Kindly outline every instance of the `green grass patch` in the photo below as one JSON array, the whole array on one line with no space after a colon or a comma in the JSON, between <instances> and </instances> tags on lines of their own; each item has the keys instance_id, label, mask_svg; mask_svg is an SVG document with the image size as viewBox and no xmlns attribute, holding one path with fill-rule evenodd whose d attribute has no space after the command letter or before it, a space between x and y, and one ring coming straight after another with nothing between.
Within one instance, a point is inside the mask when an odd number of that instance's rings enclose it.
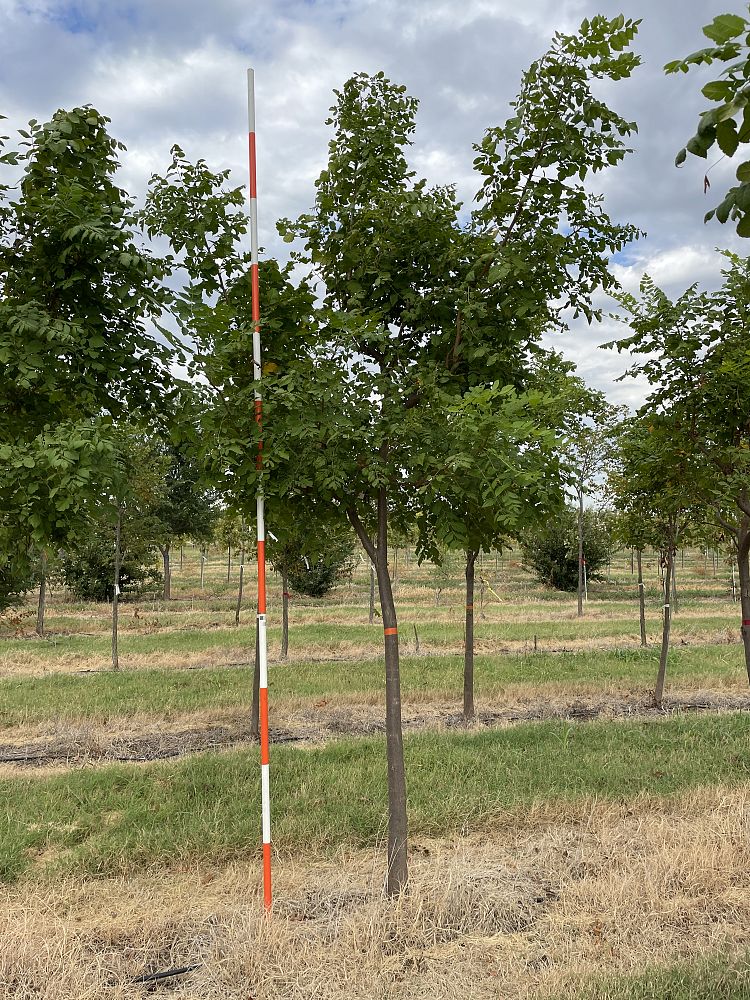
<instances>
[{"instance_id":1,"label":"green grass patch","mask_svg":"<svg viewBox=\"0 0 750 1000\"><path fill-rule=\"evenodd\" d=\"M0 728L55 719L71 721L129 716L140 713L164 716L203 709L236 707L250 704L251 666L230 668L131 670L9 678L0 680ZM653 687L658 661L657 649L555 654L477 656L475 664L476 697L480 710L482 698L499 698L510 684L528 684L539 688L539 700L543 700L545 685L583 684ZM271 702L276 698L381 697L384 683L384 666L380 657L355 661L302 662L272 664L269 669ZM402 656L402 690L406 699L424 694L439 699L459 699L462 688L462 660L461 656ZM675 649L670 656L667 689L695 677L709 675L718 682L745 678L741 646L718 645Z\"/></svg>"},{"instance_id":2,"label":"green grass patch","mask_svg":"<svg viewBox=\"0 0 750 1000\"><path fill-rule=\"evenodd\" d=\"M560 995L556 1000L750 1000L750 952L735 958L723 955L685 962L666 969L655 967L635 976L613 977L584 985L570 992Z\"/></svg>"},{"instance_id":3,"label":"green grass patch","mask_svg":"<svg viewBox=\"0 0 750 1000\"><path fill-rule=\"evenodd\" d=\"M171 655L177 657L198 654L236 653L237 649L254 650L254 625L207 627L196 622L195 627L184 627L174 630L141 634L124 632L119 638L120 656ZM535 635L541 643L554 645L572 640L638 638L638 618L629 620L591 619L551 621L524 621L517 623L477 621L475 631L476 643L533 642ZM82 622L98 635L50 633L47 639L8 639L0 641L0 651L11 660L14 654L24 655L32 653L50 662L72 655L94 658L106 665L110 656L110 636L94 622ZM290 651L315 648L335 654L352 647L377 652L382 644L382 632L379 627L346 623L301 623L292 625L290 636ZM435 622L420 620L425 613L422 608L419 618L415 615L421 647L436 649L461 645L463 638L463 622L458 616L454 622ZM692 636L699 632L715 635L719 631L737 629L738 617L674 618L673 639L677 642L684 633ZM402 616L401 631L405 648L413 644L412 622ZM273 625L268 631L271 654L280 647L281 628ZM650 616L648 623L652 641L656 641L661 622ZM173 621L161 622L162 628L169 628Z\"/></svg>"},{"instance_id":4,"label":"green grass patch","mask_svg":"<svg viewBox=\"0 0 750 1000\"><path fill-rule=\"evenodd\" d=\"M746 782L750 777L750 751L747 718L741 714L718 717L680 718L648 723L534 724L503 731L413 735L405 743L412 834L437 836L486 825L509 808L545 799L628 798L643 793L669 795L697 785ZM23 778L0 781L0 876L8 882L28 873L125 873L148 866L201 861L221 862L254 854L258 851L260 803L258 753L251 748L145 766L112 766L47 778ZM339 844L371 845L382 840L386 814L386 768L384 739L345 740L311 750L279 745L272 754L274 844L282 851L325 851Z\"/></svg>"}]
</instances>

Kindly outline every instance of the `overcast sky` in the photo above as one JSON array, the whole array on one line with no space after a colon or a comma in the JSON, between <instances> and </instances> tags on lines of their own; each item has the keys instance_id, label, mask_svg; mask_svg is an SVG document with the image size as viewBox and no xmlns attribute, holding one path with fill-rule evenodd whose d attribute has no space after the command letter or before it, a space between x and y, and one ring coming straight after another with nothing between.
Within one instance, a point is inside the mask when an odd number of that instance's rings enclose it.
<instances>
[{"instance_id":1,"label":"overcast sky","mask_svg":"<svg viewBox=\"0 0 750 1000\"><path fill-rule=\"evenodd\" d=\"M727 160L712 169L713 192L703 195L704 162L692 157L680 171L673 167L674 154L693 132L703 102L699 90L712 71L665 77L662 64L703 46L700 28L720 12L744 10L738 0L600 0L289 0L0 0L0 114L7 116L6 130L23 126L30 117L46 120L57 108L90 103L112 119L112 133L127 145L120 183L141 198L149 175L166 167L172 143L180 143L191 158L204 157L213 168L231 167L237 185L246 181L246 66L256 70L260 237L270 253L286 253L275 232L275 219L304 212L313 201L313 182L324 163L329 135L324 123L333 93L354 71L383 71L421 101L412 161L418 173L437 183L457 183L459 194L469 203L478 185L472 173L473 146L486 128L506 120L523 69L544 51L555 30L570 30L595 13L644 18L634 47L644 62L631 80L612 86L610 104L640 126L633 154L602 181L610 213L620 221L632 221L648 233L616 266L621 283L634 291L645 269L672 294L696 280L710 287L719 281L721 264L714 248L738 245L730 229L701 221L733 174ZM610 322L591 329L580 327L554 339L555 346L578 364L580 373L616 401L639 402L638 386L612 382L626 367L622 358L596 347L619 333Z\"/></svg>"}]
</instances>

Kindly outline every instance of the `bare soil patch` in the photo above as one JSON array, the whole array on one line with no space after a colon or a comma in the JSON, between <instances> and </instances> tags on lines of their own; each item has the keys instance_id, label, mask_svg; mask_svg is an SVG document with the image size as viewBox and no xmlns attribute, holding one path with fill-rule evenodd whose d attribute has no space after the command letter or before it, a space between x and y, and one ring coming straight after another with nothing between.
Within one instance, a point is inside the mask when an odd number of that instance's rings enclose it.
<instances>
[{"instance_id":1,"label":"bare soil patch","mask_svg":"<svg viewBox=\"0 0 750 1000\"><path fill-rule=\"evenodd\" d=\"M593 975L637 972L648 964L667 964L724 949L729 955L746 947L750 912L750 787L697 789L678 798L641 797L620 803L590 801L542 806L504 815L493 830L448 840L424 840L412 845L410 894L389 902L382 897L383 851L346 851L329 861L276 855L275 908L270 920L262 916L257 858L224 868L204 867L149 873L130 879L91 879L15 886L4 891L0 911L0 979L10 1000L98 1000L144 996L136 977L176 967L198 967L159 989L184 1000L345 1000L438 1000L464 996L479 1000L550 996Z\"/></svg>"}]
</instances>

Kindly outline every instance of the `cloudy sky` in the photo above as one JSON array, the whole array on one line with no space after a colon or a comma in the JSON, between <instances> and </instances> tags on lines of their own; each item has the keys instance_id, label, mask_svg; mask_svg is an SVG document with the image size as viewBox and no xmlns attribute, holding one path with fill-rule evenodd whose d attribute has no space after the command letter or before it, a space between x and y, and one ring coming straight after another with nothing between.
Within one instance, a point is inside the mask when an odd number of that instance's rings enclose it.
<instances>
[{"instance_id":1,"label":"cloudy sky","mask_svg":"<svg viewBox=\"0 0 750 1000\"><path fill-rule=\"evenodd\" d=\"M713 191L703 196L704 162L691 158L679 172L672 164L676 151L693 132L702 100L699 91L712 72L665 77L662 64L703 46L700 27L725 10L743 11L737 0L406 0L0 0L0 109L9 128L22 127L29 118L47 119L56 108L91 103L112 119L112 132L127 145L120 183L139 197L151 172L164 170L172 143L182 144L190 158L204 157L213 168L230 167L238 184L246 179L246 66L256 68L261 243L272 253L286 253L275 232L275 219L307 210L313 199L313 182L324 163L329 132L324 124L333 91L355 71L383 71L421 101L412 164L432 182L457 184L460 195L469 203L478 185L472 173L472 146L487 127L503 122L525 66L544 51L555 30L573 30L583 18L598 13L644 18L635 47L644 62L632 79L612 87L610 101L620 113L640 124L633 155L602 182L612 216L635 223L648 234L615 265L623 285L634 290L645 269L672 294L696 280L710 287L719 280L720 262L714 248L738 245L730 230L715 223L703 226L703 215L727 186L733 170L726 160L712 168ZM579 327L555 339L555 345L576 362L582 375L618 401L639 402L638 385L612 382L626 366L622 358L596 347L619 332L609 323L590 329Z\"/></svg>"}]
</instances>

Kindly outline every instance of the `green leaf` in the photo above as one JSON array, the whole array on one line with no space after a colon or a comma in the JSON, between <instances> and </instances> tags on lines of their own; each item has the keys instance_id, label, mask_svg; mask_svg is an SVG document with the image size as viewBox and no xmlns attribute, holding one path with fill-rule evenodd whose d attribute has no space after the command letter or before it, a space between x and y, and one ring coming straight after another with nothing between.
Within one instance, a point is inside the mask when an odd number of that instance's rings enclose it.
<instances>
[{"instance_id":1,"label":"green leaf","mask_svg":"<svg viewBox=\"0 0 750 1000\"><path fill-rule=\"evenodd\" d=\"M717 127L716 134L716 139L720 149L726 155L730 157L734 155L739 145L739 138L736 123L733 119L729 119L720 123Z\"/></svg>"},{"instance_id":2,"label":"green leaf","mask_svg":"<svg viewBox=\"0 0 750 1000\"><path fill-rule=\"evenodd\" d=\"M737 167L736 174L737 180L743 183L750 182L750 161L745 161Z\"/></svg>"},{"instance_id":3,"label":"green leaf","mask_svg":"<svg viewBox=\"0 0 750 1000\"><path fill-rule=\"evenodd\" d=\"M678 167L682 165L685 161L687 156L687 151L684 146L678 153L675 158L675 166Z\"/></svg>"},{"instance_id":4,"label":"green leaf","mask_svg":"<svg viewBox=\"0 0 750 1000\"><path fill-rule=\"evenodd\" d=\"M746 238L750 238L750 213L745 213L738 223L736 231L738 236Z\"/></svg>"},{"instance_id":5,"label":"green leaf","mask_svg":"<svg viewBox=\"0 0 750 1000\"><path fill-rule=\"evenodd\" d=\"M735 204L742 213L750 211L750 184L744 184L735 190Z\"/></svg>"},{"instance_id":6,"label":"green leaf","mask_svg":"<svg viewBox=\"0 0 750 1000\"><path fill-rule=\"evenodd\" d=\"M741 34L747 29L748 23L744 18L734 14L723 14L715 17L712 23L703 27L703 34L710 39L720 45L722 45Z\"/></svg>"},{"instance_id":7,"label":"green leaf","mask_svg":"<svg viewBox=\"0 0 750 1000\"><path fill-rule=\"evenodd\" d=\"M703 87L701 92L708 100L725 102L730 100L733 94L733 86L727 81L711 81Z\"/></svg>"},{"instance_id":8,"label":"green leaf","mask_svg":"<svg viewBox=\"0 0 750 1000\"><path fill-rule=\"evenodd\" d=\"M735 201L734 188L727 195L726 197L716 209L716 217L722 224L726 223L732 208L734 207Z\"/></svg>"},{"instance_id":9,"label":"green leaf","mask_svg":"<svg viewBox=\"0 0 750 1000\"><path fill-rule=\"evenodd\" d=\"M695 155L703 158L707 158L707 152L710 147L706 146L702 138L702 137L695 136L689 140L686 147L687 151Z\"/></svg>"}]
</instances>

